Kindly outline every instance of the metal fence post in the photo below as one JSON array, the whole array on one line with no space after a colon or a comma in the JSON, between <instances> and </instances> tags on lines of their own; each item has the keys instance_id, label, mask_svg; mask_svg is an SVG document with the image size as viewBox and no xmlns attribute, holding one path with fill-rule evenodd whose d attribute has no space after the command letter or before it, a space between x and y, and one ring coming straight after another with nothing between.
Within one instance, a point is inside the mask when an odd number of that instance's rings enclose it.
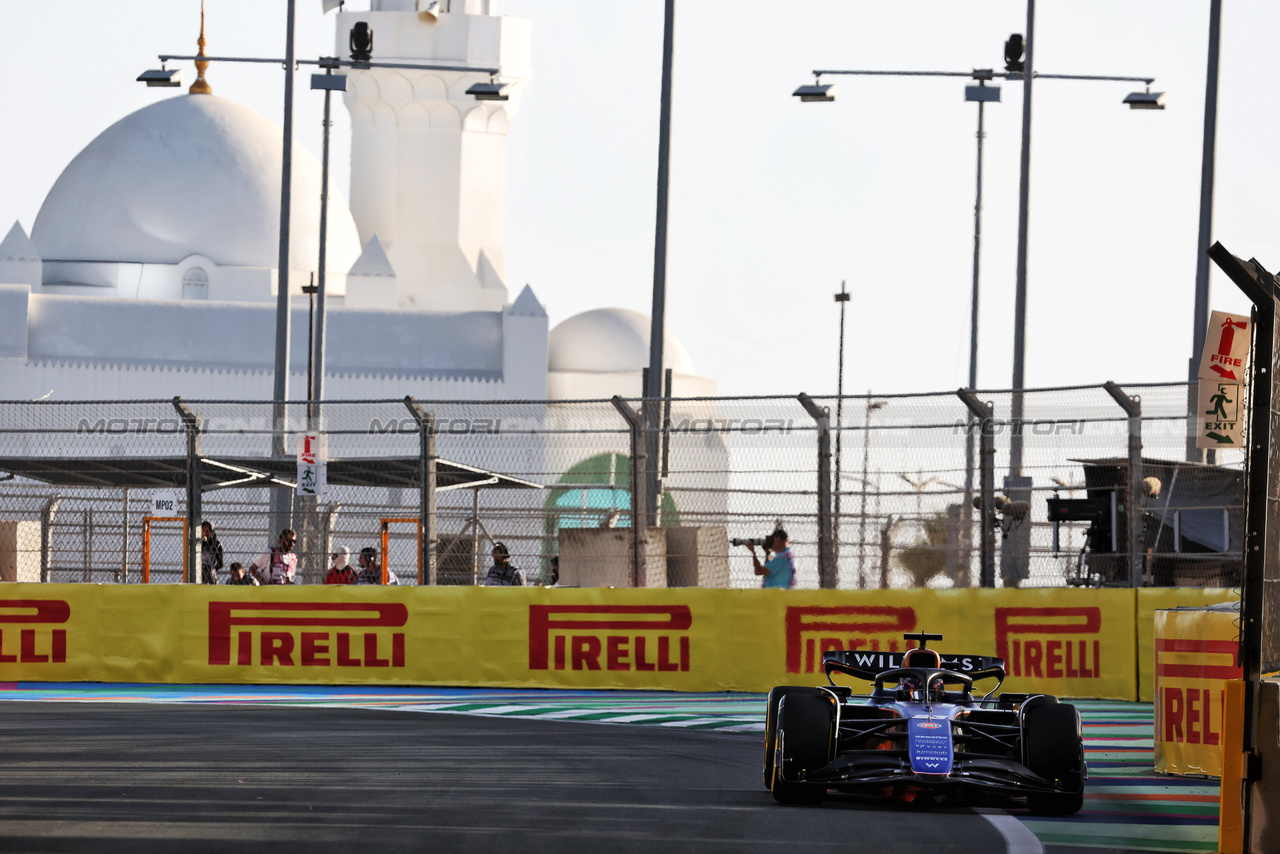
<instances>
[{"instance_id":1,"label":"metal fence post","mask_svg":"<svg viewBox=\"0 0 1280 854\"><path fill-rule=\"evenodd\" d=\"M49 583L52 543L52 525L56 516L58 508L62 498L56 495L50 497L46 502L42 512L41 539L41 583Z\"/></svg>"},{"instance_id":2,"label":"metal fence post","mask_svg":"<svg viewBox=\"0 0 1280 854\"><path fill-rule=\"evenodd\" d=\"M980 422L979 463L980 474L979 481L981 507L979 515L980 533L980 586L987 588L995 587L995 540L993 523L995 511L994 502L994 465L993 404L981 402L973 390L961 389L956 393L968 409Z\"/></svg>"},{"instance_id":3,"label":"metal fence post","mask_svg":"<svg viewBox=\"0 0 1280 854\"><path fill-rule=\"evenodd\" d=\"M629 427L632 462L631 467L632 537L632 585L638 588L646 576L647 567L645 550L647 541L648 515L647 476L648 472L646 443L644 434L645 414L643 409L633 410L620 395L614 395L610 401L627 422Z\"/></svg>"},{"instance_id":4,"label":"metal fence post","mask_svg":"<svg viewBox=\"0 0 1280 854\"><path fill-rule=\"evenodd\" d=\"M201 554L202 478L201 467L200 426L198 416L176 395L171 402L184 422L187 433L187 465L186 476L187 498L187 531L188 541L184 571L186 583L202 584L201 570L202 558Z\"/></svg>"},{"instance_id":5,"label":"metal fence post","mask_svg":"<svg viewBox=\"0 0 1280 854\"><path fill-rule=\"evenodd\" d=\"M419 560L424 577L420 580L429 585L435 585L437 581L436 551L437 547L437 475L436 434L434 415L425 411L421 405L411 396L406 396L404 402L418 424L420 437L419 461L420 525Z\"/></svg>"},{"instance_id":6,"label":"metal fence post","mask_svg":"<svg viewBox=\"0 0 1280 854\"><path fill-rule=\"evenodd\" d=\"M1127 395L1119 385L1108 380L1103 387L1128 416L1128 478L1125 516L1128 530L1129 570L1130 587L1137 588L1144 585L1144 554L1142 496L1143 467L1142 458L1142 414L1140 398Z\"/></svg>"},{"instance_id":7,"label":"metal fence post","mask_svg":"<svg viewBox=\"0 0 1280 854\"><path fill-rule=\"evenodd\" d=\"M806 411L816 421L818 432L818 469L817 498L818 532L819 586L824 589L833 589L837 587L838 575L835 560L832 496L831 465L832 459L830 414L826 407L819 407L808 394L800 393L797 398Z\"/></svg>"},{"instance_id":8,"label":"metal fence post","mask_svg":"<svg viewBox=\"0 0 1280 854\"><path fill-rule=\"evenodd\" d=\"M130 490L126 486L122 491L122 542L120 583L128 583L128 566L130 541L129 534L129 512Z\"/></svg>"}]
</instances>

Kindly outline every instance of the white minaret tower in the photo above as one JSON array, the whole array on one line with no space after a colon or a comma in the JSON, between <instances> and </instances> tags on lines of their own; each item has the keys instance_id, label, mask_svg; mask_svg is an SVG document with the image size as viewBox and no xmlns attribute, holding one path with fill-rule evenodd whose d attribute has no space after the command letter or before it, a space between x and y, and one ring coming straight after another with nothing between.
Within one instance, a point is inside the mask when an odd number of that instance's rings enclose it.
<instances>
[{"instance_id":1,"label":"white minaret tower","mask_svg":"<svg viewBox=\"0 0 1280 854\"><path fill-rule=\"evenodd\" d=\"M337 54L349 59L348 35L356 22L366 21L373 30L373 61L500 68L499 82L511 83L508 101L478 101L464 92L473 84L490 81L484 73L398 69L345 70L349 77L345 101L352 117L350 207L364 244L377 235L395 272L399 306L438 311L499 310L506 304L504 245L507 131L523 86L530 76L530 22L496 15L497 0L372 0L371 11L337 15Z\"/></svg>"}]
</instances>

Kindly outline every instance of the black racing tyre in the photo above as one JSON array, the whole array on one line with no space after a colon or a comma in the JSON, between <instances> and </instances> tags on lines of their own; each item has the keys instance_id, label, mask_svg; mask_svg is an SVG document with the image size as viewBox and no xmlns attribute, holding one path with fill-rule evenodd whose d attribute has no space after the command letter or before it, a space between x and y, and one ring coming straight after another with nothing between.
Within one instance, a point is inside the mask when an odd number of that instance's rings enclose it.
<instances>
[{"instance_id":1,"label":"black racing tyre","mask_svg":"<svg viewBox=\"0 0 1280 854\"><path fill-rule=\"evenodd\" d=\"M825 692L818 688L806 686L781 686L773 688L768 695L763 772L763 784L766 789L772 789L774 773L774 761L776 742L778 707L782 697L789 693L806 694L816 696L823 696Z\"/></svg>"},{"instance_id":2,"label":"black racing tyre","mask_svg":"<svg viewBox=\"0 0 1280 854\"><path fill-rule=\"evenodd\" d=\"M787 692L780 699L778 712L776 737L781 747L782 769L775 767L771 789L776 801L791 804L819 804L826 797L825 787L782 781L782 771L793 780L802 774L827 764L830 760L832 733L834 718L832 702L828 698L807 693Z\"/></svg>"},{"instance_id":3,"label":"black racing tyre","mask_svg":"<svg viewBox=\"0 0 1280 854\"><path fill-rule=\"evenodd\" d=\"M1024 750L1028 769L1039 776L1056 782L1068 791L1051 793L1028 793L1027 805L1032 814L1058 816L1073 815L1082 809L1084 773L1080 720L1076 706L1065 704L1041 704L1027 709L1023 726Z\"/></svg>"}]
</instances>

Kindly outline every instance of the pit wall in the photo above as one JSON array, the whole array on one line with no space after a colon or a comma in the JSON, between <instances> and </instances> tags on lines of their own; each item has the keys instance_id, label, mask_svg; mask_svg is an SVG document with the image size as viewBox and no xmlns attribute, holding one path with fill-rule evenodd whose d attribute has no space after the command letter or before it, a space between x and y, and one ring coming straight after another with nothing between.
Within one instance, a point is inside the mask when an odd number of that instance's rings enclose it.
<instances>
[{"instance_id":1,"label":"pit wall","mask_svg":"<svg viewBox=\"0 0 1280 854\"><path fill-rule=\"evenodd\" d=\"M902 650L904 631L942 633L941 652L1003 656L1011 673L1002 690L1125 700L1151 700L1154 610L1231 600L1230 590L979 590L806 591L689 589L675 590L438 587L212 587L189 585L0 584L0 681L424 685L764 692L776 685L822 683L821 658L824 649Z\"/></svg>"}]
</instances>

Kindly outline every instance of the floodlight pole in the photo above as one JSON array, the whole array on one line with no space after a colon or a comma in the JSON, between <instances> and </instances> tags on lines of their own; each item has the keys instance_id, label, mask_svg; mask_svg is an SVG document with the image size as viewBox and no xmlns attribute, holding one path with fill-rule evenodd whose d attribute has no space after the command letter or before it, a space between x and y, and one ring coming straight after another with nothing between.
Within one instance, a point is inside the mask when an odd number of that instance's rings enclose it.
<instances>
[{"instance_id":1,"label":"floodlight pole","mask_svg":"<svg viewBox=\"0 0 1280 854\"><path fill-rule=\"evenodd\" d=\"M325 348L324 338L326 311L327 225L327 214L329 195L329 166L332 88L324 88L324 101L320 214L319 254L317 272L316 306L311 365L311 393L309 412L310 428L319 429L320 402L323 396L323 380L325 372ZM333 75L333 66L326 68L326 78Z\"/></svg>"},{"instance_id":2,"label":"floodlight pole","mask_svg":"<svg viewBox=\"0 0 1280 854\"><path fill-rule=\"evenodd\" d=\"M1009 476L1020 477L1022 473L1023 455L1022 423L1024 407L1025 340L1030 162L1032 99L1032 86L1035 76L1033 59L1035 0L1027 0L1027 23L1024 41L1023 100L1017 254L1014 316L1014 346L1012 384L1010 453Z\"/></svg>"},{"instance_id":3,"label":"floodlight pole","mask_svg":"<svg viewBox=\"0 0 1280 854\"><path fill-rule=\"evenodd\" d=\"M985 102L980 97L977 101L978 111L976 181L974 213L973 266L971 292L971 326L968 383L967 389L978 388L977 380L980 291L980 259L985 128L984 130ZM970 428L966 431L964 496L962 508L962 526L964 533L963 563L968 570L972 545L973 493L975 457L975 439L973 426L976 422L974 413L970 412L969 417ZM979 86L985 86L985 79L979 78Z\"/></svg>"},{"instance_id":4,"label":"floodlight pole","mask_svg":"<svg viewBox=\"0 0 1280 854\"><path fill-rule=\"evenodd\" d=\"M293 90L295 35L295 0L287 0L287 11L285 73L278 266L277 271L277 308L274 363L272 456L282 457L286 456L286 419L289 388L289 358L291 346L291 312L289 286L289 269L290 265L289 234L291 213L293 110ZM271 535L290 525L292 495L284 489L272 489L271 493Z\"/></svg>"},{"instance_id":5,"label":"floodlight pole","mask_svg":"<svg viewBox=\"0 0 1280 854\"><path fill-rule=\"evenodd\" d=\"M656 520L661 498L660 468L657 464L659 435L656 428L660 421L658 400L663 397L666 269L667 264L669 177L675 0L665 0L660 104L657 188L649 365L646 385L643 392L647 433L644 438L647 459L651 462L645 474L649 481L645 484L646 514L651 520Z\"/></svg>"},{"instance_id":6,"label":"floodlight pole","mask_svg":"<svg viewBox=\"0 0 1280 854\"><path fill-rule=\"evenodd\" d=\"M845 280L841 280L841 292L833 296L840 307L838 367L835 450L834 499L832 531L832 558L834 565L839 566L839 555L842 494L841 466L842 460L844 347L845 343L845 322L846 306L850 299Z\"/></svg>"},{"instance_id":7,"label":"floodlight pole","mask_svg":"<svg viewBox=\"0 0 1280 854\"><path fill-rule=\"evenodd\" d=\"M1203 131L1199 224L1194 303L1192 347L1188 376L1188 425L1186 447L1186 460L1199 461L1202 455L1196 446L1197 432L1195 423L1198 419L1196 414L1199 364L1209 321L1210 281L1210 259L1209 252L1212 228L1216 149L1216 120L1217 114L1221 12L1221 0L1211 0L1205 105Z\"/></svg>"},{"instance_id":8,"label":"floodlight pole","mask_svg":"<svg viewBox=\"0 0 1280 854\"><path fill-rule=\"evenodd\" d=\"M277 280L277 306L273 398L275 405L274 452L279 455L285 454L284 431L285 402L288 398L290 337L291 329L289 281L290 254L289 249L289 234L291 210L293 91L295 28L295 0L287 0L287 14L281 191Z\"/></svg>"}]
</instances>

